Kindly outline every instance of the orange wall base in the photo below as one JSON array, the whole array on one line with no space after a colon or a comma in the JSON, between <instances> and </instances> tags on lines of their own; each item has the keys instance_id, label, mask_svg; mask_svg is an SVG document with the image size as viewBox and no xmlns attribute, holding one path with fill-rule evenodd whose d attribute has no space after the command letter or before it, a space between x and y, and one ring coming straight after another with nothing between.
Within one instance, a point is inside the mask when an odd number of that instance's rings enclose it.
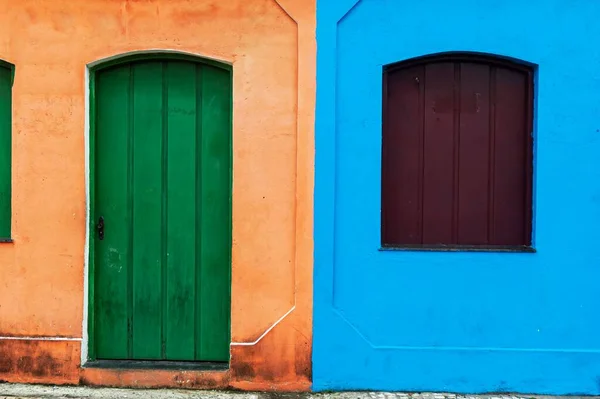
<instances>
[{"instance_id":1,"label":"orange wall base","mask_svg":"<svg viewBox=\"0 0 600 399\"><path fill-rule=\"evenodd\" d=\"M220 389L227 388L229 384L229 372L176 371L156 370L122 370L88 369L83 368L81 372L79 381L82 385L99 386L143 388L174 388L197 389Z\"/></svg>"},{"instance_id":2,"label":"orange wall base","mask_svg":"<svg viewBox=\"0 0 600 399\"><path fill-rule=\"evenodd\" d=\"M252 391L285 391L294 392L309 391L311 384L310 350L306 348L297 348L297 345L306 345L306 341L287 334L286 326L281 326L254 346L234 346L230 370L224 371L136 370L88 368L80 366L80 341L44 341L21 339L0 339L0 381L6 382L101 386L145 388L225 389L229 388ZM293 325L292 320L281 322Z\"/></svg>"},{"instance_id":3,"label":"orange wall base","mask_svg":"<svg viewBox=\"0 0 600 399\"><path fill-rule=\"evenodd\" d=\"M77 384L79 379L80 341L46 341L24 340L0 340L0 381L23 383L68 384Z\"/></svg>"}]
</instances>

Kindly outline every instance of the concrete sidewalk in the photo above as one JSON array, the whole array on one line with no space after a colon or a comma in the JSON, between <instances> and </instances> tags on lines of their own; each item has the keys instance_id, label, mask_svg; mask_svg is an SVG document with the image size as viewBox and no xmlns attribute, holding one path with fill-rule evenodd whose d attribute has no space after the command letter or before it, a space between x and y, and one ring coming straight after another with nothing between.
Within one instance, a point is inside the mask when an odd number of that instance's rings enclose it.
<instances>
[{"instance_id":1,"label":"concrete sidewalk","mask_svg":"<svg viewBox=\"0 0 600 399\"><path fill-rule=\"evenodd\" d=\"M0 384L0 399L30 398L41 399L136 399L192 399L196 398L211 399L563 399L576 399L580 398L591 399L600 399L600 397L588 396L570 396L566 397L552 396L518 395L462 395L431 393L397 393L363 392L315 393L276 393L225 391L173 390L154 389L152 390L105 388L49 386L18 384Z\"/></svg>"}]
</instances>

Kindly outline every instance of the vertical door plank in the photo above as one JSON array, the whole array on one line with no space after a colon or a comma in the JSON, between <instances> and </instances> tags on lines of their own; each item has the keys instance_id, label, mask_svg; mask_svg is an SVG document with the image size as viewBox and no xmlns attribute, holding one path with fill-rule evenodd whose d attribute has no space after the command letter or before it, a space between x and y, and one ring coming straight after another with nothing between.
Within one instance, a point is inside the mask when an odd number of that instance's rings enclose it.
<instances>
[{"instance_id":1,"label":"vertical door plank","mask_svg":"<svg viewBox=\"0 0 600 399\"><path fill-rule=\"evenodd\" d=\"M167 232L166 315L166 358L172 360L194 360L195 334L195 316L196 240L195 230L196 210L196 91L196 64L183 62L169 62L166 75L168 91L168 179Z\"/></svg>"},{"instance_id":2,"label":"vertical door plank","mask_svg":"<svg viewBox=\"0 0 600 399\"><path fill-rule=\"evenodd\" d=\"M162 256L163 249L162 236L162 168L163 164L162 143L163 85L162 81L163 67L160 61L140 64L134 64L133 122L134 126L133 182L133 356L137 359L162 359Z\"/></svg>"},{"instance_id":3,"label":"vertical door plank","mask_svg":"<svg viewBox=\"0 0 600 399\"><path fill-rule=\"evenodd\" d=\"M382 244L402 243L408 245L417 245L422 243L422 208L421 204L423 168L423 105L425 81L424 76L424 67L420 66L389 73L386 79L386 93L383 137L382 144Z\"/></svg>"},{"instance_id":4,"label":"vertical door plank","mask_svg":"<svg viewBox=\"0 0 600 399\"><path fill-rule=\"evenodd\" d=\"M454 205L453 201L454 163L454 119L455 115L454 92L454 63L447 62L427 65L425 69L424 154L423 221L423 243L432 245L453 243L453 221Z\"/></svg>"},{"instance_id":5,"label":"vertical door plank","mask_svg":"<svg viewBox=\"0 0 600 399\"><path fill-rule=\"evenodd\" d=\"M496 83L495 142L494 149L495 153L494 196L494 231L495 243L499 245L521 245L526 241L525 237L526 175L529 171L525 164L526 152L529 148L525 145L527 132L527 77L525 73L510 70L503 68L496 68Z\"/></svg>"},{"instance_id":6,"label":"vertical door plank","mask_svg":"<svg viewBox=\"0 0 600 399\"><path fill-rule=\"evenodd\" d=\"M12 161L11 157L12 129L11 117L12 113L12 70L7 67L0 66L0 238L11 238L11 167Z\"/></svg>"},{"instance_id":7,"label":"vertical door plank","mask_svg":"<svg viewBox=\"0 0 600 399\"><path fill-rule=\"evenodd\" d=\"M104 70L97 75L95 92L97 109L96 116L95 147L96 154L95 175L95 224L101 215L105 220L105 236L103 240L98 240L96 231L91 231L95 240L95 315L96 354L99 359L128 359L128 326L129 320L128 307L129 289L128 284L129 264L131 255L129 246L131 219L128 197L129 109L130 99L130 67Z\"/></svg>"},{"instance_id":8,"label":"vertical door plank","mask_svg":"<svg viewBox=\"0 0 600 399\"><path fill-rule=\"evenodd\" d=\"M205 361L228 361L230 329L229 325L230 303L230 248L231 244L230 199L231 105L230 72L208 66L202 66L202 100L201 153L198 158L201 162L201 219L200 298L200 313L201 339L197 356Z\"/></svg>"},{"instance_id":9,"label":"vertical door plank","mask_svg":"<svg viewBox=\"0 0 600 399\"><path fill-rule=\"evenodd\" d=\"M463 63L461 67L460 126L460 150L458 198L459 202L458 223L458 245L487 245L488 228L487 224L488 216L488 188L490 113L489 66L483 64Z\"/></svg>"}]
</instances>

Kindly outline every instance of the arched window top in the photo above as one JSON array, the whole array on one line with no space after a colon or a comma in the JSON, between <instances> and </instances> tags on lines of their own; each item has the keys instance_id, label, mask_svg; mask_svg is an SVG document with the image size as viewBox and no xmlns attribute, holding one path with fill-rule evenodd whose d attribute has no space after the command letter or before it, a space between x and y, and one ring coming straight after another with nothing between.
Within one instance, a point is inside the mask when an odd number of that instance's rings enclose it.
<instances>
[{"instance_id":1,"label":"arched window top","mask_svg":"<svg viewBox=\"0 0 600 399\"><path fill-rule=\"evenodd\" d=\"M12 82L15 68L14 65L8 62L1 59L0 60L0 74L1 72L3 76L9 76L10 78L10 83L12 86Z\"/></svg>"},{"instance_id":2,"label":"arched window top","mask_svg":"<svg viewBox=\"0 0 600 399\"><path fill-rule=\"evenodd\" d=\"M449 52L447 53L440 53L427 55L413 58L390 64L384 66L384 71L389 72L414 66L428 64L448 62L459 62L484 64L525 72L531 72L534 65L527 62L506 57L489 54L466 52Z\"/></svg>"},{"instance_id":3,"label":"arched window top","mask_svg":"<svg viewBox=\"0 0 600 399\"><path fill-rule=\"evenodd\" d=\"M0 67L8 69L14 69L14 65L4 60L0 59Z\"/></svg>"}]
</instances>

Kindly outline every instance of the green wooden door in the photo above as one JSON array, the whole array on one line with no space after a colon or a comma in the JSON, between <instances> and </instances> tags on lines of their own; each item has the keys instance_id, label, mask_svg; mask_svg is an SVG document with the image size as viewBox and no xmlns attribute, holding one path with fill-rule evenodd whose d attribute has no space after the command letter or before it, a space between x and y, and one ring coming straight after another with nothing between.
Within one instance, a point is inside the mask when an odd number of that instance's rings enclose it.
<instances>
[{"instance_id":1,"label":"green wooden door","mask_svg":"<svg viewBox=\"0 0 600 399\"><path fill-rule=\"evenodd\" d=\"M147 60L118 65L97 71L92 88L95 106L93 110L93 215L95 224L103 219L103 237L97 224L93 233L93 350L97 359L171 360L186 361L229 361L230 335L231 171L231 71L220 67L183 60Z\"/></svg>"}]
</instances>

